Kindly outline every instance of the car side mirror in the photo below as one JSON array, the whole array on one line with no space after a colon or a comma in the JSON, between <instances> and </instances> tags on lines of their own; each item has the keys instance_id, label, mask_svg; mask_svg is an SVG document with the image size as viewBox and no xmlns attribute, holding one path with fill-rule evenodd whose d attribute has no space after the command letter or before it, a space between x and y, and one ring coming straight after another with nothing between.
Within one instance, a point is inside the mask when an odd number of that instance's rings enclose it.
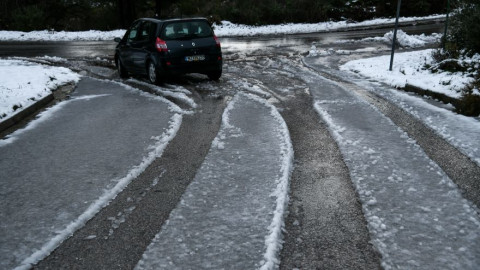
<instances>
[{"instance_id":1,"label":"car side mirror","mask_svg":"<svg viewBox=\"0 0 480 270\"><path fill-rule=\"evenodd\" d=\"M121 38L117 37L113 39L115 40L114 41L118 43L122 42L121 41Z\"/></svg>"}]
</instances>

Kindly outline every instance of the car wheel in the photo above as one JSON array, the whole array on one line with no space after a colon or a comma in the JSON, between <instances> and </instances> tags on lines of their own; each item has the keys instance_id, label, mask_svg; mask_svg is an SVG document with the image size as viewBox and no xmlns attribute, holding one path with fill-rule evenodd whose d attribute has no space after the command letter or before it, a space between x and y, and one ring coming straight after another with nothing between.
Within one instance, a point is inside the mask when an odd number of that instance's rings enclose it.
<instances>
[{"instance_id":1,"label":"car wheel","mask_svg":"<svg viewBox=\"0 0 480 270\"><path fill-rule=\"evenodd\" d=\"M160 82L160 77L157 69L155 64L153 62L149 62L148 67L148 77L149 81L153 84L159 84Z\"/></svg>"},{"instance_id":2,"label":"car wheel","mask_svg":"<svg viewBox=\"0 0 480 270\"><path fill-rule=\"evenodd\" d=\"M222 74L222 70L216 70L218 71L211 72L207 74L208 78L211 80L218 81Z\"/></svg>"},{"instance_id":3,"label":"car wheel","mask_svg":"<svg viewBox=\"0 0 480 270\"><path fill-rule=\"evenodd\" d=\"M117 67L120 78L126 78L128 77L128 73L127 71L121 62L120 58L118 56L117 61Z\"/></svg>"}]
</instances>

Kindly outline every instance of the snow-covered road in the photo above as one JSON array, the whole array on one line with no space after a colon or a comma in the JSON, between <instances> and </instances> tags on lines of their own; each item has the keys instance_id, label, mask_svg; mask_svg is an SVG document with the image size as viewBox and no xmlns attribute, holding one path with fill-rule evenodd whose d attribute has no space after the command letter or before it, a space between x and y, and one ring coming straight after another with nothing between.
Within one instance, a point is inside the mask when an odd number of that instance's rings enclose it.
<instances>
[{"instance_id":1,"label":"snow-covered road","mask_svg":"<svg viewBox=\"0 0 480 270\"><path fill-rule=\"evenodd\" d=\"M143 256L135 269L272 269L278 266L278 253L281 248L282 229L287 199L289 177L293 160L293 153L287 128L276 108L257 96L238 93L229 104L223 115L221 128L207 156L193 181L184 194L181 201Z\"/></svg>"},{"instance_id":2,"label":"snow-covered road","mask_svg":"<svg viewBox=\"0 0 480 270\"><path fill-rule=\"evenodd\" d=\"M79 228L111 200L155 159L160 155L181 124L182 116L177 106L162 98L148 95L136 90L107 81L101 81L85 78L79 84L72 98L48 109L26 127L8 136L8 138L0 141L0 177L2 209L0 216L2 230L0 236L2 240L0 256L0 268L5 269L16 267L25 268L46 256L64 240Z\"/></svg>"},{"instance_id":3,"label":"snow-covered road","mask_svg":"<svg viewBox=\"0 0 480 270\"><path fill-rule=\"evenodd\" d=\"M437 164L430 160L417 144L403 131L369 104L345 89L328 80L321 79L313 81L311 90L316 99L315 106L323 121L327 122L335 138L341 149L363 206L373 241L382 254L382 266L386 269L406 269L421 268L438 269L442 268L453 269L475 269L480 263L478 255L480 251L480 222L476 207L463 198L459 189L446 175Z\"/></svg>"},{"instance_id":4,"label":"snow-covered road","mask_svg":"<svg viewBox=\"0 0 480 270\"><path fill-rule=\"evenodd\" d=\"M380 97L404 110L401 114L417 119L455 147L478 166L479 159L480 126L478 120L457 115L433 101L402 93L386 85L367 81L348 72L326 68L325 63L339 64L343 51L334 51L315 42L319 54L303 58L296 44L277 46L254 42L256 47L232 46L225 54L224 74L220 82L212 82L199 75L186 76L159 87L148 84L138 78L117 82L84 77L72 98L49 109L25 128L0 141L0 160L2 205L1 268L25 268L43 258L59 245L58 250L38 265L38 269L96 266L121 269L249 269L336 268L340 265L346 268L426 269L476 269L480 263L480 226L479 211L434 159L411 136L364 96L361 92ZM384 45L362 40L344 46L354 48L347 54L373 54ZM288 201L290 173L308 178L295 180L312 188L307 192L298 192ZM115 241L111 250L114 263L102 266L105 254L94 249ZM311 134L294 119L307 110ZM188 128L181 122L191 124L201 114L207 128ZM204 154L185 148L188 140L205 148ZM221 104L226 104L220 125L209 115L224 110ZM305 155L305 147L312 152L330 148L325 155ZM303 152L293 153L293 149L304 139ZM200 157L200 160L185 162L184 155ZM142 94L135 87L169 99ZM177 146L159 159L164 149L173 144ZM90 67L85 67L86 74L101 76ZM280 254L283 239L289 252ZM291 217L284 228L285 215L290 211ZM68 241L76 245L60 243L74 233ZM149 205L164 199L164 205ZM188 176L183 176L186 167L190 169ZM198 137L208 137L197 144ZM158 219L152 227L148 221ZM297 133L294 140L289 133Z\"/></svg>"}]
</instances>

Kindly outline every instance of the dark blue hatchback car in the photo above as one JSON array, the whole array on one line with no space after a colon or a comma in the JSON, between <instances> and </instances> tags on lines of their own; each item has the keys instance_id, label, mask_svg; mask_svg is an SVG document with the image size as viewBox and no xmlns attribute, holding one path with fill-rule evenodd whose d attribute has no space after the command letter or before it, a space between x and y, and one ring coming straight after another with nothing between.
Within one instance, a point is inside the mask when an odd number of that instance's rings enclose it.
<instances>
[{"instance_id":1,"label":"dark blue hatchback car","mask_svg":"<svg viewBox=\"0 0 480 270\"><path fill-rule=\"evenodd\" d=\"M143 18L134 22L122 39L118 38L114 40L118 42L115 53L115 61L120 77L125 78L130 74L135 75L146 75L152 83L157 84L170 75L176 75L190 73L199 73L207 75L212 80L217 80L221 77L223 60L220 43L208 21L204 18L178 19L161 20L148 18Z\"/></svg>"}]
</instances>

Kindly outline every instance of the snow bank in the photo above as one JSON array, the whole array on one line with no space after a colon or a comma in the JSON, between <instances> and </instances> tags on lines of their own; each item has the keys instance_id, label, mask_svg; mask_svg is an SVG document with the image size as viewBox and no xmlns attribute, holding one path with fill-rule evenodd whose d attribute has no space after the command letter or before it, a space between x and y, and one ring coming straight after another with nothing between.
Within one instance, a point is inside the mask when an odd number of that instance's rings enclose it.
<instances>
[{"instance_id":1,"label":"snow bank","mask_svg":"<svg viewBox=\"0 0 480 270\"><path fill-rule=\"evenodd\" d=\"M427 90L443 94L458 99L461 95L461 90L473 80L468 74L460 73L441 72L433 73L429 70L425 68L425 65L433 65L433 60L432 55L433 49L419 51L400 53L395 53L392 71L389 71L390 55L388 55L351 61L341 66L340 69L354 72L373 80L379 81L398 88L404 87L408 84ZM471 61L480 61L480 56L476 55Z\"/></svg>"},{"instance_id":2,"label":"snow bank","mask_svg":"<svg viewBox=\"0 0 480 270\"><path fill-rule=\"evenodd\" d=\"M310 23L296 24L290 23L288 24L274 25L254 26L241 24L237 24L227 21L223 21L221 25L215 24L214 26L215 32L219 37L224 36L248 36L271 35L296 34L301 33L307 33L322 32L338 30L349 28L371 26L394 23L396 19L393 18L389 19L378 19L363 21L364 22L348 23L347 21L331 22ZM406 17L400 18L400 22L414 22L419 20L432 19L443 19L445 15L431 15L433 16L421 17Z\"/></svg>"},{"instance_id":3,"label":"snow bank","mask_svg":"<svg viewBox=\"0 0 480 270\"><path fill-rule=\"evenodd\" d=\"M396 40L398 44L402 47L407 47L414 48L421 47L425 46L426 42L420 39L413 36L407 35L404 31L399 29L397 32ZM391 43L393 39L394 32L390 31L384 35L384 39Z\"/></svg>"},{"instance_id":4,"label":"snow bank","mask_svg":"<svg viewBox=\"0 0 480 270\"><path fill-rule=\"evenodd\" d=\"M0 121L9 117L27 107L31 105L50 94L53 90L62 85L73 82L77 83L81 76L66 68L43 65L30 62L18 60L0 60Z\"/></svg>"},{"instance_id":5,"label":"snow bank","mask_svg":"<svg viewBox=\"0 0 480 270\"><path fill-rule=\"evenodd\" d=\"M386 18L363 21L364 22L348 23L347 21L293 24L294 23L277 25L254 26L241 24L237 24L227 21L223 21L222 24L214 24L216 35L220 37L227 36L247 36L292 34L321 32L330 31L354 27L361 27L378 25L394 23L395 18ZM74 41L78 40L87 41L95 41L112 40L116 37L123 37L126 31L122 29L110 31L99 31L95 30L74 32L68 32L62 31L58 32L45 30L41 31L22 32L20 31L0 31L0 41ZM400 22L413 22L421 20L428 20L443 19L445 15L432 15L425 17L406 17L400 18Z\"/></svg>"},{"instance_id":6,"label":"snow bank","mask_svg":"<svg viewBox=\"0 0 480 270\"><path fill-rule=\"evenodd\" d=\"M126 30L101 31L95 30L74 32L58 31L60 32L44 30L42 31L33 31L29 32L13 31L0 31L0 41L98 41L109 40L113 41L113 39L117 37L121 37L125 34Z\"/></svg>"}]
</instances>

